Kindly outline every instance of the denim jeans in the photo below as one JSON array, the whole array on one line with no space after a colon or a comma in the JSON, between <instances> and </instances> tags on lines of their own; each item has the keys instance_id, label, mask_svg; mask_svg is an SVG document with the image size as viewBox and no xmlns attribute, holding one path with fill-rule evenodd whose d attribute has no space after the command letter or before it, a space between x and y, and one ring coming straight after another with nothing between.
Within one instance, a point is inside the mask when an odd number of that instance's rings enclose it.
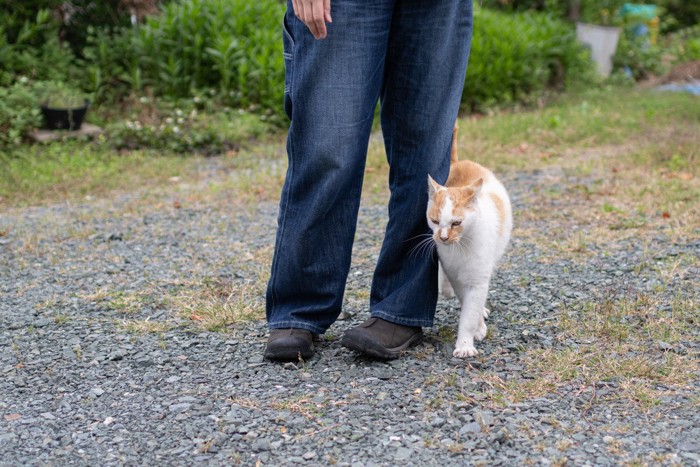
<instances>
[{"instance_id":1,"label":"denim jeans","mask_svg":"<svg viewBox=\"0 0 700 467\"><path fill-rule=\"evenodd\" d=\"M429 230L425 218L428 173L442 183L448 176L452 132L464 83L472 29L472 0L332 0L328 38L316 41L306 27L294 14L290 0L283 24L284 59L286 68L284 106L291 121L287 142L289 165L281 197L275 250L267 293L267 318L270 328L299 328L322 334L336 320L341 310L346 279L349 271L368 145L376 104L381 102L381 125L390 169L388 219L385 236L373 278L369 307L371 315L399 324L414 326L432 326L437 298L437 258L409 253Z\"/></svg>"}]
</instances>

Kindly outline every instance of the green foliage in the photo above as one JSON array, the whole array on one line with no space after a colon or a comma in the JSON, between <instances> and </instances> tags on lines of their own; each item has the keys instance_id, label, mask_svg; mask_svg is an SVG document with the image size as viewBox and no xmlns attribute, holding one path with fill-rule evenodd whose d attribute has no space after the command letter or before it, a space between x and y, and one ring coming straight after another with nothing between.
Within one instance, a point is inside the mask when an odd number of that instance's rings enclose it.
<instances>
[{"instance_id":1,"label":"green foliage","mask_svg":"<svg viewBox=\"0 0 700 467\"><path fill-rule=\"evenodd\" d=\"M48 9L42 9L35 13L34 18L23 20L20 24L14 15L0 15L0 62L3 66L0 70L0 85L13 83L20 76L30 77L34 79L47 79L62 80L67 78L73 60L73 56L68 47L59 41L58 29L59 25Z\"/></svg>"},{"instance_id":2,"label":"green foliage","mask_svg":"<svg viewBox=\"0 0 700 467\"><path fill-rule=\"evenodd\" d=\"M663 49L657 45L650 44L648 38L641 36L635 36L630 26L626 26L620 36L616 52L613 58L613 67L617 70L623 70L630 75L636 80L641 80L653 75L659 75L663 73L662 57Z\"/></svg>"},{"instance_id":3,"label":"green foliage","mask_svg":"<svg viewBox=\"0 0 700 467\"><path fill-rule=\"evenodd\" d=\"M673 64L700 60L700 24L686 28L668 36L668 46L672 52L673 60Z\"/></svg>"},{"instance_id":4,"label":"green foliage","mask_svg":"<svg viewBox=\"0 0 700 467\"><path fill-rule=\"evenodd\" d=\"M148 98L139 98L139 112L130 116L127 120L108 125L107 130L107 140L112 147L119 150L152 149L163 150L177 154L192 153L211 155L223 153L237 146L242 137L248 138L257 136L265 132L266 126L258 117L254 117L242 110L234 110L226 107L218 108L214 102L203 96L195 96L195 98L171 103L160 102L156 105Z\"/></svg>"},{"instance_id":5,"label":"green foliage","mask_svg":"<svg viewBox=\"0 0 700 467\"><path fill-rule=\"evenodd\" d=\"M700 38L694 38L687 41L676 51L675 60L678 63L682 63L690 61L700 60Z\"/></svg>"},{"instance_id":6,"label":"green foliage","mask_svg":"<svg viewBox=\"0 0 700 467\"><path fill-rule=\"evenodd\" d=\"M63 82L57 81L40 81L33 84L34 93L38 102L42 105L56 109L74 109L83 107L87 98L86 94L79 90Z\"/></svg>"},{"instance_id":7,"label":"green foliage","mask_svg":"<svg viewBox=\"0 0 700 467\"><path fill-rule=\"evenodd\" d=\"M700 23L700 3L696 0L654 0L652 3L660 6L665 13L661 16L663 21L666 16L664 31L669 32L691 27Z\"/></svg>"},{"instance_id":8,"label":"green foliage","mask_svg":"<svg viewBox=\"0 0 700 467\"><path fill-rule=\"evenodd\" d=\"M563 88L577 81L594 80L593 67L587 51L576 42L572 27L547 15L532 13L505 14L476 8L471 53L463 97L463 105L470 109L480 109L497 104L522 102L528 103L541 96L548 86Z\"/></svg>"},{"instance_id":9,"label":"green foliage","mask_svg":"<svg viewBox=\"0 0 700 467\"><path fill-rule=\"evenodd\" d=\"M161 15L150 18L136 29L128 28L113 37L101 31L93 31L85 56L93 63L88 71L92 85L99 96L104 94L104 86L119 83L129 92L139 93L145 88L151 88L155 94L173 97L188 97L203 89L217 89L221 100L231 105L246 108L258 106L281 113L281 97L283 93L284 71L280 33L284 4L275 0L264 0L253 2L246 0L185 0L165 5Z\"/></svg>"},{"instance_id":10,"label":"green foliage","mask_svg":"<svg viewBox=\"0 0 700 467\"><path fill-rule=\"evenodd\" d=\"M19 145L32 129L40 125L41 121L41 117L35 94L25 78L16 83L12 86L6 88L0 87L0 148L6 148Z\"/></svg>"}]
</instances>

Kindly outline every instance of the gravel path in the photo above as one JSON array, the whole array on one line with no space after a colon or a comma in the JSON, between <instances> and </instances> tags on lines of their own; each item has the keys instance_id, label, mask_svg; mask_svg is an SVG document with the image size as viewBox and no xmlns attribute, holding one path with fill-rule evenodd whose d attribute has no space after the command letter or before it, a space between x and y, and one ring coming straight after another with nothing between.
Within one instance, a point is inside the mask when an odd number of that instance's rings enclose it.
<instances>
[{"instance_id":1,"label":"gravel path","mask_svg":"<svg viewBox=\"0 0 700 467\"><path fill-rule=\"evenodd\" d=\"M642 243L634 234L585 244L586 253L564 253L539 240L587 229L562 216L546 220L521 214L532 210L532 192L552 186L552 176L566 187L595 182L563 175L553 170L504 177L518 214L513 244L491 286L491 336L479 346L480 356L466 363L450 357L457 316L455 301L440 301L436 325L422 343L397 362L370 361L340 347L338 336L366 317L365 299L381 238L385 211L382 206L362 206L355 257L350 275L346 312L326 336L313 360L296 364L271 364L261 359L267 332L264 321L241 322L224 332L208 332L164 306L145 301L117 310L100 296L124 297L157 283L167 295L169 285L187 278L206 276L239 285L251 280L249 253L272 244L277 206L266 202L252 212L202 203L173 208L168 192L144 203L135 194L78 205L14 210L0 215L0 462L4 465L394 465L700 465L700 383L697 308L685 319L686 331L675 338L649 340L649 349L638 356L653 362L678 356L689 366L690 377L677 383L652 383L655 401L644 405L643 393L633 400L628 378L591 381L577 376L516 398L513 391L538 381L543 370L534 370L531 351L574 353L591 342L566 330L561 316L585 320L585 305L654 294L659 311L678 300L694 308L700 301L698 281L699 230L689 239L661 230ZM138 320L171 325L160 332L131 332L123 323ZM544 209L556 211L557 198Z\"/></svg>"}]
</instances>

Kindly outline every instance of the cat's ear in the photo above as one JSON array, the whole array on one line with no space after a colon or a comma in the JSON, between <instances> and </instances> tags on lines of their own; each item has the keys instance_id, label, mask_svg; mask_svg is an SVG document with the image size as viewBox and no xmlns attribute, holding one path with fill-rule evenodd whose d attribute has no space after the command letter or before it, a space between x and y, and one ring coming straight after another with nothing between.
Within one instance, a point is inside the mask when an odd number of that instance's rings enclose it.
<instances>
[{"instance_id":1,"label":"cat's ear","mask_svg":"<svg viewBox=\"0 0 700 467\"><path fill-rule=\"evenodd\" d=\"M432 198L441 186L429 175L428 176L428 188L429 196Z\"/></svg>"},{"instance_id":2,"label":"cat's ear","mask_svg":"<svg viewBox=\"0 0 700 467\"><path fill-rule=\"evenodd\" d=\"M468 199L475 200L477 199L483 186L483 178L479 178L478 180L462 188L463 192Z\"/></svg>"},{"instance_id":3,"label":"cat's ear","mask_svg":"<svg viewBox=\"0 0 700 467\"><path fill-rule=\"evenodd\" d=\"M478 197L479 194L482 188L484 183L484 179L483 178L479 178L479 179L470 185L474 193L474 197Z\"/></svg>"}]
</instances>

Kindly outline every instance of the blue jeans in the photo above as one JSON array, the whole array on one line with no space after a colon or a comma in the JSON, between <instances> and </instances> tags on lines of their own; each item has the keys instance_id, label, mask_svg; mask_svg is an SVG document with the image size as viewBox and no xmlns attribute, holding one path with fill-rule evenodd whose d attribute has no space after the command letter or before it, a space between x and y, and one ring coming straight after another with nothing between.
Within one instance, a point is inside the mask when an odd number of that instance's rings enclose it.
<instances>
[{"instance_id":1,"label":"blue jeans","mask_svg":"<svg viewBox=\"0 0 700 467\"><path fill-rule=\"evenodd\" d=\"M350 264L370 132L377 102L381 101L381 123L390 171L389 221L371 287L370 314L394 323L412 326L432 326L437 298L437 258L408 254L429 231L425 218L428 173L442 183L448 176L452 132L463 89L472 30L472 0L333 0L327 39L316 41L303 23L295 17L290 0L284 20L285 110L291 120L287 142L289 165L281 197L275 250L267 293L267 318L270 328L302 328L322 335L339 315Z\"/></svg>"}]
</instances>

